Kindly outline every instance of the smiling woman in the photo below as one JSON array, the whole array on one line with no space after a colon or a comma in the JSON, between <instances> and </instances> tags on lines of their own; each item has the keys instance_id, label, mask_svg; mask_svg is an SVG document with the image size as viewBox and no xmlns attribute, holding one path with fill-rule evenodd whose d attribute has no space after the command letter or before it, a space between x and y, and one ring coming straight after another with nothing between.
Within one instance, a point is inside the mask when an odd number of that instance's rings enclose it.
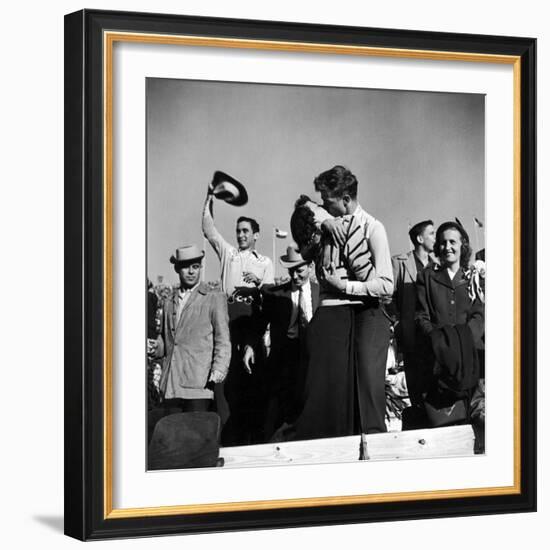
<instances>
[{"instance_id":1,"label":"smiling woman","mask_svg":"<svg viewBox=\"0 0 550 550\"><path fill-rule=\"evenodd\" d=\"M440 259L441 265L432 264L419 273L417 284L419 306L416 317L421 331L430 344L426 356L421 364L425 372L423 390L429 422L433 426L448 425L471 421L471 400L480 380L484 375L480 370L480 364L483 360L483 343L485 328L483 295L480 291L479 277L475 268L469 265L471 254L468 235L460 224L453 222L446 222L439 227L436 234L435 252ZM478 450L482 450L484 445L478 436ZM483 426L479 426L478 435L483 435Z\"/></svg>"}]
</instances>

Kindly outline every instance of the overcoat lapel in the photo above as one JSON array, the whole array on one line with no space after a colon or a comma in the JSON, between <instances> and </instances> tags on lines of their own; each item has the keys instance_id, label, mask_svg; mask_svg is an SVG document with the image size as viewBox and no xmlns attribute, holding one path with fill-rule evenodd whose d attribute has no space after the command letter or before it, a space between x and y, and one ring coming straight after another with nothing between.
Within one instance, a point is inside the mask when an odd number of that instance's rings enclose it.
<instances>
[{"instance_id":1,"label":"overcoat lapel","mask_svg":"<svg viewBox=\"0 0 550 550\"><path fill-rule=\"evenodd\" d=\"M454 288L467 284L468 284L468 281L465 276L464 273L463 269L461 268L457 273L453 279L452 284Z\"/></svg>"},{"instance_id":2,"label":"overcoat lapel","mask_svg":"<svg viewBox=\"0 0 550 550\"><path fill-rule=\"evenodd\" d=\"M184 314L189 307L193 303L197 300L199 294L206 294L206 291L202 284L199 285L191 294L189 298L184 305L182 309L178 320L177 321L177 325L176 330L178 330L184 318ZM173 305L174 309L177 315L177 301L176 299Z\"/></svg>"},{"instance_id":3,"label":"overcoat lapel","mask_svg":"<svg viewBox=\"0 0 550 550\"><path fill-rule=\"evenodd\" d=\"M311 290L312 308L312 314L314 314L319 304L319 285L311 281L310 286Z\"/></svg>"},{"instance_id":4,"label":"overcoat lapel","mask_svg":"<svg viewBox=\"0 0 550 550\"><path fill-rule=\"evenodd\" d=\"M414 256L414 252L411 251L411 252L407 254L407 259L405 263L405 268L409 274L409 277L410 275L412 281L416 283L418 273L417 272L416 262Z\"/></svg>"},{"instance_id":5,"label":"overcoat lapel","mask_svg":"<svg viewBox=\"0 0 550 550\"><path fill-rule=\"evenodd\" d=\"M282 312L283 320L282 324L286 329L290 322L292 311L291 285L291 283L287 283L281 289L282 292L285 299L283 300L284 304Z\"/></svg>"},{"instance_id":6,"label":"overcoat lapel","mask_svg":"<svg viewBox=\"0 0 550 550\"><path fill-rule=\"evenodd\" d=\"M452 289L454 288L453 282L451 280L449 276L446 268L441 268L434 271L433 279L437 282ZM458 278L458 273L457 276Z\"/></svg>"}]
</instances>

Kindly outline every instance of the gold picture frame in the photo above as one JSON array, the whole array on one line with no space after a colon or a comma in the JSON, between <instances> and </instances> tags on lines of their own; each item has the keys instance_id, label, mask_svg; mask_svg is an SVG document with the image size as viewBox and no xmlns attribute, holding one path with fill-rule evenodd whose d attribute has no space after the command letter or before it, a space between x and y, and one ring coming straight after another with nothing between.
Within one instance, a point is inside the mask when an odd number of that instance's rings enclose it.
<instances>
[{"instance_id":1,"label":"gold picture frame","mask_svg":"<svg viewBox=\"0 0 550 550\"><path fill-rule=\"evenodd\" d=\"M67 260L81 259L82 271L66 288L68 299L66 367L66 534L82 539L110 538L149 534L197 532L260 527L324 524L424 516L467 514L535 509L535 437L533 429L535 410L535 272L534 165L535 137L534 124L534 40L524 39L344 28L325 26L87 11L66 15L66 228L72 237L77 230L83 239L67 246ZM513 69L514 169L514 381L514 482L511 486L312 498L299 498L135 508L115 508L113 502L113 194L113 82L114 78L113 49L117 43L157 44L200 47L385 57L511 65Z\"/></svg>"}]
</instances>

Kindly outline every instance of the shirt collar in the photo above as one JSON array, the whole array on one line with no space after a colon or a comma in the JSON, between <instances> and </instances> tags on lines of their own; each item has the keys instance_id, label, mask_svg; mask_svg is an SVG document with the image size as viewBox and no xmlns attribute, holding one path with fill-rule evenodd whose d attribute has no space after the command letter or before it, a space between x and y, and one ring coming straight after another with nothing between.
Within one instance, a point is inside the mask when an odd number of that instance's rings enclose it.
<instances>
[{"instance_id":1,"label":"shirt collar","mask_svg":"<svg viewBox=\"0 0 550 550\"><path fill-rule=\"evenodd\" d=\"M180 297L184 296L184 295L193 291L200 285L200 280L196 285L191 288L188 289L184 289L180 286L178 290L178 293Z\"/></svg>"},{"instance_id":2,"label":"shirt collar","mask_svg":"<svg viewBox=\"0 0 550 550\"><path fill-rule=\"evenodd\" d=\"M309 278L308 280L301 288L305 291L311 286L311 281ZM293 284L291 282L291 292L298 292L300 291L300 287L296 288L295 288Z\"/></svg>"},{"instance_id":3,"label":"shirt collar","mask_svg":"<svg viewBox=\"0 0 550 550\"><path fill-rule=\"evenodd\" d=\"M422 268L426 267L431 264L433 260L432 259L429 253L428 255L428 259L426 264L424 264L418 256L415 250L413 250L412 253L414 257L415 260L419 266L422 266Z\"/></svg>"},{"instance_id":4,"label":"shirt collar","mask_svg":"<svg viewBox=\"0 0 550 550\"><path fill-rule=\"evenodd\" d=\"M238 254L244 255L249 254L251 254L257 258L259 258L259 254L256 249L251 249L241 250L238 248L236 248Z\"/></svg>"},{"instance_id":5,"label":"shirt collar","mask_svg":"<svg viewBox=\"0 0 550 550\"><path fill-rule=\"evenodd\" d=\"M364 211L360 204L358 203L356 208L353 213L352 216L357 216L362 212Z\"/></svg>"}]
</instances>

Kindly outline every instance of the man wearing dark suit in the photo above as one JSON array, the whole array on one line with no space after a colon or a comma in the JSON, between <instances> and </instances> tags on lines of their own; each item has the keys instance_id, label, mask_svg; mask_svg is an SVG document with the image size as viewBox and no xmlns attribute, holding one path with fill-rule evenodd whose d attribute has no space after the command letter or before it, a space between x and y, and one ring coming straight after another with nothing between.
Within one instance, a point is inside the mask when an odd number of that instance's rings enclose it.
<instances>
[{"instance_id":1,"label":"man wearing dark suit","mask_svg":"<svg viewBox=\"0 0 550 550\"><path fill-rule=\"evenodd\" d=\"M279 285L263 287L262 292L262 323L259 329L262 337L269 323L270 351L267 363L265 437L268 441L281 424L293 422L301 411L305 374L304 368L307 363L307 328L318 306L319 298L319 285L311 280L312 268L294 247L288 247L285 255L281 256L279 263L289 271L290 281ZM253 346L246 346L244 358L245 364L250 367L254 360Z\"/></svg>"},{"instance_id":2,"label":"man wearing dark suit","mask_svg":"<svg viewBox=\"0 0 550 550\"><path fill-rule=\"evenodd\" d=\"M422 362L425 355L422 349L422 339L417 338L417 325L415 319L415 314L417 302L417 290L416 286L419 273L423 271L425 267L434 261L433 254L435 239L435 230L432 220L425 220L414 225L408 233L414 249L405 254L401 254L392 257L392 264L395 283L393 301L397 322L395 326L395 333L399 350L403 355L406 379L412 406L422 405L422 394L425 389Z\"/></svg>"}]
</instances>

